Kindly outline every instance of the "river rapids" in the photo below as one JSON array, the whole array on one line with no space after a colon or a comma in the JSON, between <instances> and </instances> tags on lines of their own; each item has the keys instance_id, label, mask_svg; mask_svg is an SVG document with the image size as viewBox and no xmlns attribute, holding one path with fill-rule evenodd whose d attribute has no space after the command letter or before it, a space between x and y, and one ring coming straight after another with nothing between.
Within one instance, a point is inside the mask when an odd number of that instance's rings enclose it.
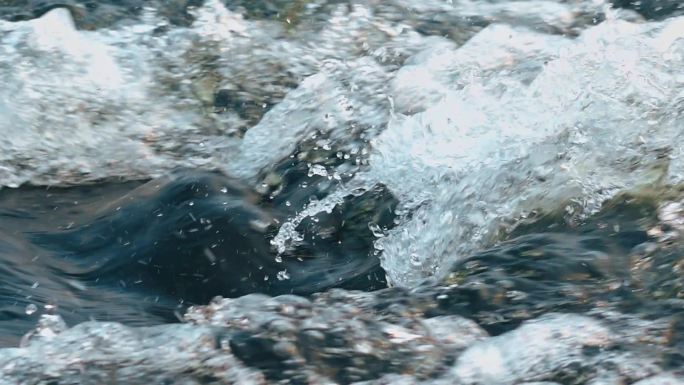
<instances>
[{"instance_id":1,"label":"river rapids","mask_svg":"<svg viewBox=\"0 0 684 385\"><path fill-rule=\"evenodd\" d=\"M175 384L623 384L660 385L684 383L684 18L677 1L529 0L458 0L164 1L85 2L77 1L0 1L0 347L0 384L154 383Z\"/></svg>"}]
</instances>

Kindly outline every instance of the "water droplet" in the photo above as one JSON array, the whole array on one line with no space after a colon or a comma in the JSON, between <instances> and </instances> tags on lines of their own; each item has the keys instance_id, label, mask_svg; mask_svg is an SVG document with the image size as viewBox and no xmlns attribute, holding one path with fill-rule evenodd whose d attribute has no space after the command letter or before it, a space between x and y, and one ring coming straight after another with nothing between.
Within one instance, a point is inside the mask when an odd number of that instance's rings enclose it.
<instances>
[{"instance_id":1,"label":"water droplet","mask_svg":"<svg viewBox=\"0 0 684 385\"><path fill-rule=\"evenodd\" d=\"M220 192L223 193L227 193L228 191L227 187L224 187L220 189Z\"/></svg>"},{"instance_id":2,"label":"water droplet","mask_svg":"<svg viewBox=\"0 0 684 385\"><path fill-rule=\"evenodd\" d=\"M282 263L282 257L279 255L275 257L275 261L278 263Z\"/></svg>"},{"instance_id":3,"label":"water droplet","mask_svg":"<svg viewBox=\"0 0 684 385\"><path fill-rule=\"evenodd\" d=\"M291 206L291 202L290 201L286 201L285 204L288 208L289 207Z\"/></svg>"},{"instance_id":4,"label":"water droplet","mask_svg":"<svg viewBox=\"0 0 684 385\"><path fill-rule=\"evenodd\" d=\"M282 270L284 271L279 271L277 274L277 279L282 281L283 280L289 279L290 277L286 270Z\"/></svg>"},{"instance_id":5,"label":"water droplet","mask_svg":"<svg viewBox=\"0 0 684 385\"><path fill-rule=\"evenodd\" d=\"M215 264L217 259L214 253L208 248L204 248L203 250L204 254L213 266Z\"/></svg>"},{"instance_id":6,"label":"water droplet","mask_svg":"<svg viewBox=\"0 0 684 385\"><path fill-rule=\"evenodd\" d=\"M34 304L28 304L26 307L25 311L27 315L31 315L33 314L38 310L36 305Z\"/></svg>"}]
</instances>

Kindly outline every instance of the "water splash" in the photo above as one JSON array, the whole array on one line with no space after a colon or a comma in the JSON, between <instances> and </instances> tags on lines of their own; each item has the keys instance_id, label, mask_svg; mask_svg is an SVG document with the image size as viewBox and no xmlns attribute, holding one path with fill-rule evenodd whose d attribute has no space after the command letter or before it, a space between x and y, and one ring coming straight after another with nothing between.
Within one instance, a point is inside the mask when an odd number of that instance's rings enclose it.
<instances>
[{"instance_id":1,"label":"water splash","mask_svg":"<svg viewBox=\"0 0 684 385\"><path fill-rule=\"evenodd\" d=\"M271 242L279 254L283 254L288 250L298 244L303 240L303 236L297 231L297 227L307 218L315 218L316 214L323 213L330 214L335 207L343 203L345 198L349 196L358 196L369 190L373 185L366 182L361 175L354 179L347 184L340 184L339 188L335 190L330 194L322 199L310 201L305 207L294 216L281 225L278 232Z\"/></svg>"},{"instance_id":2,"label":"water splash","mask_svg":"<svg viewBox=\"0 0 684 385\"><path fill-rule=\"evenodd\" d=\"M620 20L611 20L586 31L575 41L565 41L553 56L558 38L540 34L526 36L535 43L525 46L550 47L525 52L521 61L540 70L529 82L511 79L506 66L484 71L478 66L478 76L473 78L453 64L451 83L445 84L444 99L423 112L410 116L397 116L373 143L374 151L370 159L370 174L390 188L413 213L410 219L377 242L383 250L383 264L394 284L413 285L428 276L443 273L452 261L494 241L518 220L537 210L552 211L564 207L571 222L596 211L604 201L619 192L660 183L680 183L682 178L681 147L673 144L681 142L682 78L679 72L683 67L684 19L671 19L663 23L635 24ZM510 30L511 39L501 41L501 35L484 31L494 41L481 47L514 45L509 49L515 59L516 30ZM483 50L469 51L471 47L465 45L453 52L440 53L445 57L454 57L462 49L475 58L489 57ZM422 261L418 270L407 255L421 255ZM464 82L464 87L448 88L459 81Z\"/></svg>"},{"instance_id":3,"label":"water splash","mask_svg":"<svg viewBox=\"0 0 684 385\"><path fill-rule=\"evenodd\" d=\"M213 0L192 11L196 20L190 27L174 27L150 9L139 20L96 31L76 31L68 11L57 9L34 21L0 23L0 78L5 86L0 91L0 128L9 135L0 140L0 174L3 185L79 183L109 177L136 178L154 176L175 167L218 168L249 181L295 151L299 142L324 132L330 146L354 163L359 142L373 146L368 162L350 185L366 190L381 182L402 200L403 223L375 242L394 285L411 285L446 268L449 262L497 240L518 220L537 210L565 210L569 221L580 219L620 191L651 183L680 184L684 179L680 128L683 108L681 18L646 24L633 14L610 11L602 1L563 3L544 1L496 2L392 1L345 6L330 3L324 7L332 17L312 16L312 22L286 27L276 21L246 19ZM273 244L281 253L300 239L295 227L304 219L338 205L354 188L342 187L327 198L311 204L282 226ZM311 166L312 175L336 175L336 169Z\"/></svg>"}]
</instances>

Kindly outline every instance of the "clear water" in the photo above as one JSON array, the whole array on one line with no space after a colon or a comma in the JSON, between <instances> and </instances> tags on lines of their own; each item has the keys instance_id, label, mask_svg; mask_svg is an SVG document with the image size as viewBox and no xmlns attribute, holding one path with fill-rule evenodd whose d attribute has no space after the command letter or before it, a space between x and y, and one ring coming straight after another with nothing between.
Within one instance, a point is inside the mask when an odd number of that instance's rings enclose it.
<instances>
[{"instance_id":1,"label":"clear water","mask_svg":"<svg viewBox=\"0 0 684 385\"><path fill-rule=\"evenodd\" d=\"M676 229L681 228L680 189L684 180L684 16L647 21L633 11L613 9L603 1L378 1L345 3L312 1L271 18L259 18L237 7L229 9L217 0L209 0L189 12L195 20L187 25L175 25L154 8L145 8L139 16L90 31L77 29L68 10L57 8L31 21L0 21L0 185L7 189L25 185L50 186L82 185L104 180L140 180L163 175L178 167L222 171L258 192L268 188L277 162L324 150L326 159L308 158L308 177L329 182L324 195L286 211L269 244L280 259L305 239L300 226L341 205L345 200L384 185L398 200L394 226L368 227L375 237L374 248L391 286L415 287L428 278L444 278L454 263L503 240L526 223L549 214L558 215L569 228L583 223L612 199L625 193L648 197L661 207L661 221ZM519 334L490 340L457 360L452 373L462 379L478 377L479 351L505 345L528 332L521 328ZM590 320L577 318L592 341L605 332ZM277 277L287 281L291 272L283 271Z\"/></svg>"}]
</instances>

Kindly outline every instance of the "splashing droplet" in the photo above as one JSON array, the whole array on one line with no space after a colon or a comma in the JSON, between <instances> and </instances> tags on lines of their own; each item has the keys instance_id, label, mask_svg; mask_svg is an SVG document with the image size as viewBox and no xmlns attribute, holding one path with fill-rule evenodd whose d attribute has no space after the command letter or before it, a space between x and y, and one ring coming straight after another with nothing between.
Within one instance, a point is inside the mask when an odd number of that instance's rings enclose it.
<instances>
[{"instance_id":1,"label":"splashing droplet","mask_svg":"<svg viewBox=\"0 0 684 385\"><path fill-rule=\"evenodd\" d=\"M282 281L283 280L289 279L290 277L286 270L282 270L284 271L279 271L277 274L277 279Z\"/></svg>"},{"instance_id":2,"label":"splashing droplet","mask_svg":"<svg viewBox=\"0 0 684 385\"><path fill-rule=\"evenodd\" d=\"M38 309L36 305L34 304L28 304L26 307L25 312L27 315L31 315L35 313Z\"/></svg>"}]
</instances>

